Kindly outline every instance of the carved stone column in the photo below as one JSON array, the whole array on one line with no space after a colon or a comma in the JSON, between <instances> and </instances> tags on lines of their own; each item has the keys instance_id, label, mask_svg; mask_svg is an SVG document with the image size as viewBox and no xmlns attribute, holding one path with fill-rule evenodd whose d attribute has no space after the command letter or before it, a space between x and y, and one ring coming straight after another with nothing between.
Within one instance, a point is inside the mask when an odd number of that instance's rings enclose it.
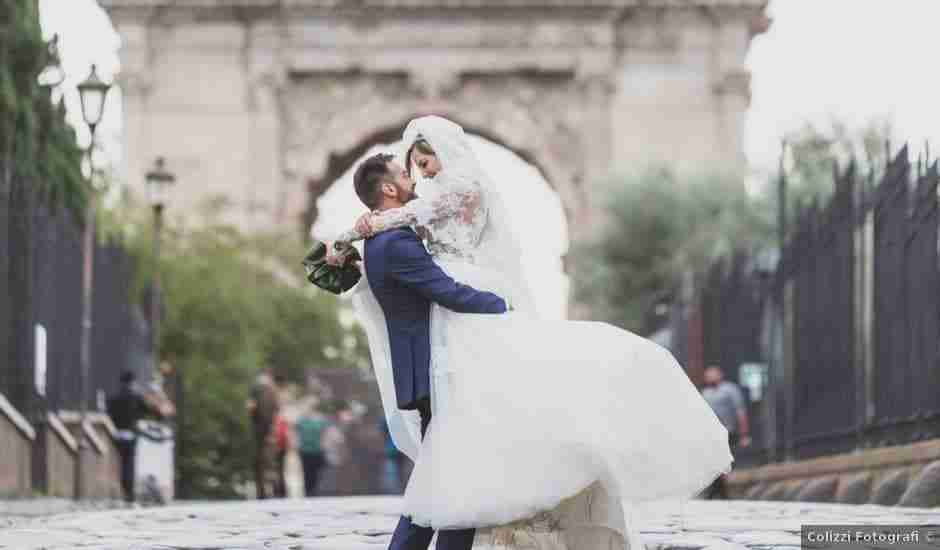
<instances>
[{"instance_id":1,"label":"carved stone column","mask_svg":"<svg viewBox=\"0 0 940 550\"><path fill-rule=\"evenodd\" d=\"M724 74L714 87L715 97L718 108L718 123L722 162L727 166L739 170L744 168L746 161L744 154L743 137L746 113L750 103L750 74L744 70L734 70Z\"/></svg>"}]
</instances>

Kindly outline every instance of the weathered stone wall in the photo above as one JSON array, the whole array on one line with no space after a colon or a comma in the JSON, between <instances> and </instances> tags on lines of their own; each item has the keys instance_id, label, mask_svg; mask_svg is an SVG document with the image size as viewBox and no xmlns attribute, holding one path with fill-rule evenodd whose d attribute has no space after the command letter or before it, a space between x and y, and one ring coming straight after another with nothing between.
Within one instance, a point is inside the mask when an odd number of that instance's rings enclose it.
<instances>
[{"instance_id":1,"label":"weathered stone wall","mask_svg":"<svg viewBox=\"0 0 940 550\"><path fill-rule=\"evenodd\" d=\"M113 426L99 417L93 424L96 435L104 447L104 452L100 453L100 457L97 462L96 479L95 483L96 493L100 498L113 499L122 499L122 492L120 482L120 458L115 441L115 432Z\"/></svg>"},{"instance_id":2,"label":"weathered stone wall","mask_svg":"<svg viewBox=\"0 0 940 550\"><path fill-rule=\"evenodd\" d=\"M64 412L62 419L50 413L34 428L0 394L0 498L28 496L35 493L68 498L74 496L75 474L79 432L78 414ZM81 434L86 440L87 446L82 476L87 480L88 499L116 499L121 498L119 459L113 436L115 427L105 415L93 414L87 429Z\"/></svg>"},{"instance_id":3,"label":"weathered stone wall","mask_svg":"<svg viewBox=\"0 0 940 550\"><path fill-rule=\"evenodd\" d=\"M75 450L67 444L59 434L46 431L47 457L47 491L48 495L70 498L74 496L75 476Z\"/></svg>"},{"instance_id":4,"label":"weathered stone wall","mask_svg":"<svg viewBox=\"0 0 940 550\"><path fill-rule=\"evenodd\" d=\"M864 450L851 454L845 454L733 471L729 477L729 491L734 497L763 500L795 500L811 502L830 502L928 507L940 506L940 439L907 445Z\"/></svg>"},{"instance_id":5,"label":"weathered stone wall","mask_svg":"<svg viewBox=\"0 0 940 550\"><path fill-rule=\"evenodd\" d=\"M18 412L9 403L4 396L0 393L0 497L25 496L30 494L32 490L32 446L35 435L33 429Z\"/></svg>"},{"instance_id":6,"label":"weathered stone wall","mask_svg":"<svg viewBox=\"0 0 940 550\"><path fill-rule=\"evenodd\" d=\"M764 21L752 10L639 10L617 27L617 41L622 48L614 74L616 80L616 95L612 109L612 149L617 152L614 162L616 167L628 169L654 161L700 172L707 169L736 171L745 167L742 143L746 110L750 102L750 74L745 68L744 60L754 33L762 32Z\"/></svg>"},{"instance_id":7,"label":"weathered stone wall","mask_svg":"<svg viewBox=\"0 0 940 550\"><path fill-rule=\"evenodd\" d=\"M273 5L257 9L225 1L168 4L135 0L103 0L123 40L121 83L124 104L125 180L138 190L155 156L165 156L178 178L178 189L171 198L170 211L191 214L208 195L223 195L235 206L229 220L248 230L300 224L313 199L360 154L379 140L395 138L408 118L430 112L451 116L469 128L512 149L538 166L560 195L572 230L587 232L598 216L596 187L612 171L639 170L653 161L701 169L741 170L744 166L741 143L750 85L744 61L752 36L765 30L764 0L704 0L689 2L532 3L515 9L499 2L431 3L418 11L378 1L361 10L312 1Z\"/></svg>"},{"instance_id":8,"label":"weathered stone wall","mask_svg":"<svg viewBox=\"0 0 940 550\"><path fill-rule=\"evenodd\" d=\"M69 498L74 497L75 481L75 464L77 448L77 443L75 439L64 425L53 413L49 413L42 423L37 424L37 436L34 452L34 486L36 490L50 496Z\"/></svg>"},{"instance_id":9,"label":"weathered stone wall","mask_svg":"<svg viewBox=\"0 0 940 550\"><path fill-rule=\"evenodd\" d=\"M113 439L114 429L108 418L98 413L89 415L89 419L84 429L80 429L79 414L72 412L63 412L60 416L72 436L78 441L80 437L84 437L86 446L84 451L81 476L87 481L86 490L89 498L98 499L115 499L121 497L119 460L119 456Z\"/></svg>"}]
</instances>

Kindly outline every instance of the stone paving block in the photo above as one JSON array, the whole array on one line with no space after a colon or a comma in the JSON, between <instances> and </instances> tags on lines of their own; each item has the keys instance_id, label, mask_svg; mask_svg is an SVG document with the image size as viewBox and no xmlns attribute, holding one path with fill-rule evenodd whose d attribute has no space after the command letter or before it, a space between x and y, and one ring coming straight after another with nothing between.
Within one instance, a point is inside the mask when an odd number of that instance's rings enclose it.
<instances>
[{"instance_id":1,"label":"stone paving block","mask_svg":"<svg viewBox=\"0 0 940 550\"><path fill-rule=\"evenodd\" d=\"M940 459L927 465L910 484L905 492L901 497L898 503L899 506L924 507L940 506Z\"/></svg>"},{"instance_id":2,"label":"stone paving block","mask_svg":"<svg viewBox=\"0 0 940 550\"><path fill-rule=\"evenodd\" d=\"M794 532L766 530L767 531L751 531L740 533L731 534L731 541L747 547L758 546L762 547L771 546L800 546L800 536L799 531Z\"/></svg>"},{"instance_id":3,"label":"stone paving block","mask_svg":"<svg viewBox=\"0 0 940 550\"><path fill-rule=\"evenodd\" d=\"M872 474L867 472L857 474L843 477L837 490L835 498L836 502L848 504L863 504L868 502L871 498Z\"/></svg>"},{"instance_id":4,"label":"stone paving block","mask_svg":"<svg viewBox=\"0 0 940 550\"><path fill-rule=\"evenodd\" d=\"M790 501L800 500L799 495L803 489L812 481L808 480L797 480L787 483L786 491L779 500Z\"/></svg>"},{"instance_id":5,"label":"stone paving block","mask_svg":"<svg viewBox=\"0 0 940 550\"><path fill-rule=\"evenodd\" d=\"M642 534L645 544L646 550L698 550L713 546L727 544L727 541L719 537L704 535L691 535L661 534L648 534L644 532Z\"/></svg>"},{"instance_id":6,"label":"stone paving block","mask_svg":"<svg viewBox=\"0 0 940 550\"><path fill-rule=\"evenodd\" d=\"M760 482L751 487L746 491L745 496L745 500L759 500L762 496L767 490L771 486L765 482Z\"/></svg>"},{"instance_id":7,"label":"stone paving block","mask_svg":"<svg viewBox=\"0 0 940 550\"><path fill-rule=\"evenodd\" d=\"M901 468L886 474L884 478L877 484L872 496L871 503L882 505L893 505L897 503L907 488L910 475L907 468Z\"/></svg>"},{"instance_id":8,"label":"stone paving block","mask_svg":"<svg viewBox=\"0 0 940 550\"><path fill-rule=\"evenodd\" d=\"M827 476L811 480L805 484L796 496L796 500L804 502L833 502L838 484L838 476Z\"/></svg>"},{"instance_id":9,"label":"stone paving block","mask_svg":"<svg viewBox=\"0 0 940 550\"><path fill-rule=\"evenodd\" d=\"M730 542L722 540L720 542L704 547L704 550L748 550L748 547L743 545Z\"/></svg>"},{"instance_id":10,"label":"stone paving block","mask_svg":"<svg viewBox=\"0 0 940 550\"><path fill-rule=\"evenodd\" d=\"M776 482L763 494L763 500L772 501L780 501L784 499L789 489L787 482Z\"/></svg>"}]
</instances>

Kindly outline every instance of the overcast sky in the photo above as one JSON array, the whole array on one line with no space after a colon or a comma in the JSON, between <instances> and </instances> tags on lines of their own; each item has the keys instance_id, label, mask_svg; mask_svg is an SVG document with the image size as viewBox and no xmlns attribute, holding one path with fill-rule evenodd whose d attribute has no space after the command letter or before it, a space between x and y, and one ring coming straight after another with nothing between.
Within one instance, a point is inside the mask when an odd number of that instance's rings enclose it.
<instances>
[{"instance_id":1,"label":"overcast sky","mask_svg":"<svg viewBox=\"0 0 940 550\"><path fill-rule=\"evenodd\" d=\"M940 0L774 0L768 10L774 21L770 31L754 39L747 63L753 74L752 84L753 96L746 129L745 150L752 167L763 171L775 167L781 138L807 121L823 125L834 117L858 128L874 118L887 118L894 123L897 138L921 146L926 139L940 147L940 71L937 66L936 37L940 24Z\"/></svg>"},{"instance_id":2,"label":"overcast sky","mask_svg":"<svg viewBox=\"0 0 940 550\"><path fill-rule=\"evenodd\" d=\"M767 33L754 39L747 63L752 73L752 103L746 122L745 150L751 167L758 179L775 168L781 139L807 122L823 126L835 118L853 127L860 127L874 119L889 119L894 125L896 138L921 146L929 138L940 151L940 71L937 66L936 36L940 23L940 0L772 0L768 11L774 22ZM112 76L119 67L116 51L120 44L106 16L93 0L40 0L44 33L61 35L63 64L69 78L64 86L75 123L80 121L73 85L86 76L90 63L98 63L104 76ZM100 132L107 157L120 159L120 94L115 93ZM480 145L493 171L508 171L515 161ZM563 218L558 218L558 206L546 198L543 213L563 232ZM559 280L535 290L540 296L558 296L563 282ZM539 238L522 237L528 247L538 247ZM536 254L557 254L564 243ZM541 271L541 263L532 261L532 272ZM83 127L79 124L82 140L88 140ZM535 181L540 190L545 182ZM537 175L524 176L537 181Z\"/></svg>"}]
</instances>

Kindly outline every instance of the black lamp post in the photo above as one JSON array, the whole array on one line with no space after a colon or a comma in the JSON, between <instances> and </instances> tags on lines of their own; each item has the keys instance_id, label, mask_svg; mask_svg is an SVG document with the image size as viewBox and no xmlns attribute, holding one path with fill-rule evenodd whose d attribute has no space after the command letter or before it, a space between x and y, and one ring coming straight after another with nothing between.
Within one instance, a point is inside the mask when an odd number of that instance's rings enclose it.
<instances>
[{"instance_id":1,"label":"black lamp post","mask_svg":"<svg viewBox=\"0 0 940 550\"><path fill-rule=\"evenodd\" d=\"M95 131L103 115L106 97L111 85L101 80L97 73L95 65L92 65L90 75L78 85L81 102L83 119L90 129L91 137L88 149L89 177L89 198L85 221L83 241L82 317L80 352L80 408L79 445L76 462L75 485L75 500L85 497L86 487L84 475L84 460L87 449L87 439L83 433L87 420L88 392L91 355L93 270L94 262L96 200L96 191L94 183L95 171L92 152L95 144Z\"/></svg>"},{"instance_id":2,"label":"black lamp post","mask_svg":"<svg viewBox=\"0 0 940 550\"><path fill-rule=\"evenodd\" d=\"M153 274L153 285L151 297L151 330L153 367L156 372L160 367L160 337L161 305L160 250L163 219L163 213L170 189L175 182L175 176L166 169L164 157L155 158L154 167L146 173L145 177L147 198L153 210L154 217L153 254L154 267ZM174 456L177 467L179 463L180 439L180 429L182 418L181 396L182 384L178 371L176 370L174 383L175 395L172 397L177 408L177 419L174 446Z\"/></svg>"},{"instance_id":3,"label":"black lamp post","mask_svg":"<svg viewBox=\"0 0 940 550\"><path fill-rule=\"evenodd\" d=\"M153 283L153 290L151 303L152 335L152 348L154 367L159 367L160 359L159 347L160 309L160 301L161 290L159 265L163 212L170 188L175 182L175 176L165 169L165 160L162 156L155 160L154 167L145 174L147 197L153 210L154 218L153 253L154 262Z\"/></svg>"}]
</instances>

